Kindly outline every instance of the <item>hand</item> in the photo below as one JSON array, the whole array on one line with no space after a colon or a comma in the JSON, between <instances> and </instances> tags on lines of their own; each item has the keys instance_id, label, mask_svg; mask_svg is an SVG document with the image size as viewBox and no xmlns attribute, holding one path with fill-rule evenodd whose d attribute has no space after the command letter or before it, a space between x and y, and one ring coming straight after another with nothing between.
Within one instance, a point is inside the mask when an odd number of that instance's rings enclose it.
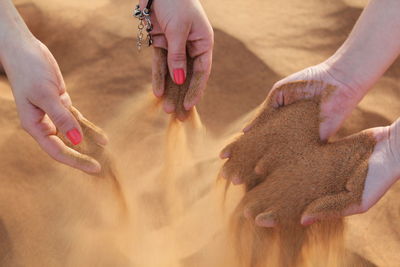
<instances>
[{"instance_id":1,"label":"hand","mask_svg":"<svg viewBox=\"0 0 400 267\"><path fill-rule=\"evenodd\" d=\"M94 159L80 153L69 147L80 144L83 140L82 128L75 117L71 112L72 106L71 100L66 90L64 81L57 63L52 55L45 45L29 34L19 34L7 39L7 43L3 45L3 49L1 57L3 65L10 82L21 122L22 127L38 142L42 149L57 161L89 173L96 173L100 172L101 168L100 164ZM104 145L108 142L104 134L99 134L97 140ZM68 138L69 143L64 143L57 135L58 131Z\"/></svg>"},{"instance_id":2,"label":"hand","mask_svg":"<svg viewBox=\"0 0 400 267\"><path fill-rule=\"evenodd\" d=\"M322 101L320 119L321 117L320 134L321 140L326 140L336 132L340 127L345 119L350 115L353 110L370 88L370 85L354 83L352 81L344 82L336 78L337 74L336 69L331 68L328 62L323 63L305 69L289 76L277 82L273 87L269 95L273 96L272 101L272 105L276 108L287 105L299 100L312 98L330 90L329 100ZM243 130L246 132L263 117L258 117ZM296 89L288 91L281 90L291 84L295 84ZM297 86L300 81L303 86Z\"/></svg>"},{"instance_id":3,"label":"hand","mask_svg":"<svg viewBox=\"0 0 400 267\"><path fill-rule=\"evenodd\" d=\"M366 212L377 203L382 196L389 190L391 186L399 180L400 176L400 121L399 119L390 126L373 128L365 131L375 138L376 142L373 152L368 162L368 170L361 202L359 205L354 205L345 210L342 215L345 216ZM302 221L306 224L307 220L312 222L318 219L318 214L314 219L312 215L311 216L303 217Z\"/></svg>"},{"instance_id":4,"label":"hand","mask_svg":"<svg viewBox=\"0 0 400 267\"><path fill-rule=\"evenodd\" d=\"M294 218L297 223L307 226L318 221L364 213L374 206L400 177L400 119L390 126L369 129L335 143L339 145L344 141L345 149L354 144L354 139L357 143L369 136L376 141L372 153L367 161L368 167L366 177L355 176L355 173L349 173L344 190L333 193L316 196L314 184L307 184L315 175L315 170L302 169L307 171L302 173L296 166L291 165L292 170L288 169L283 160L292 161L288 158L275 160L267 156L260 160L255 166L255 172L249 176L254 178L262 164L265 169L269 164L265 163L266 158L276 162L280 160L282 165L267 176L259 180L259 184L254 180L245 179L248 192L236 210L242 212L245 217L252 220L260 227L272 227L292 224ZM347 156L354 158L345 163L353 165L355 171L365 163L360 150L356 154ZM324 181L324 177L333 177L332 173L321 173L318 169L317 173L320 189L333 187ZM302 184L304 192L297 189L296 180L308 181ZM334 162L320 162L319 164L323 170L327 165L331 165L335 168ZM314 158L308 158L316 161L323 158L317 151ZM369 141L364 143L362 147L368 146ZM286 188L284 192L276 189ZM306 198L309 202L304 207ZM343 181L337 180L339 186ZM339 155L347 152L342 150ZM361 193L361 199L357 198Z\"/></svg>"},{"instance_id":5,"label":"hand","mask_svg":"<svg viewBox=\"0 0 400 267\"><path fill-rule=\"evenodd\" d=\"M211 70L213 42L213 31L209 21L199 1L197 0L165 0L161 1L154 1L152 8L151 20L154 26L152 33L155 48L163 48L168 50L168 66L160 64L159 53L155 53L153 57L153 89L154 93L158 98L164 95L166 83L165 79L157 78L169 72L171 78L176 84L181 85L185 83L186 78L188 72L187 57L194 59L192 69L193 74L189 84L189 88L184 98L184 109L189 110L199 102L204 92ZM169 101L164 101L164 110L168 113L174 112L176 108L173 102ZM146 6L148 0L140 0L142 8Z\"/></svg>"},{"instance_id":6,"label":"hand","mask_svg":"<svg viewBox=\"0 0 400 267\"><path fill-rule=\"evenodd\" d=\"M301 81L283 86L271 93L267 99L264 108L253 124L253 127L236 141L228 145L221 153L221 158L229 158L222 170L222 176L236 184L245 183L247 193L237 210L243 212L247 218L254 219L259 226L272 227L278 224L284 224L293 219L306 226L318 220L361 213L373 206L400 177L400 120L388 127L381 127L366 130L358 134L333 142L323 143L319 141L320 130L318 113L321 103L328 102L335 96L334 91L328 91L330 84L326 85L315 104L315 97L310 97L309 102L293 101L289 109L275 107L279 93L288 96L297 95L303 86L308 86ZM314 104L314 110L309 110L305 114L300 105L304 108ZM286 111L285 120L281 118ZM336 179L332 184L332 177ZM341 160L344 156L347 160Z\"/></svg>"}]
</instances>

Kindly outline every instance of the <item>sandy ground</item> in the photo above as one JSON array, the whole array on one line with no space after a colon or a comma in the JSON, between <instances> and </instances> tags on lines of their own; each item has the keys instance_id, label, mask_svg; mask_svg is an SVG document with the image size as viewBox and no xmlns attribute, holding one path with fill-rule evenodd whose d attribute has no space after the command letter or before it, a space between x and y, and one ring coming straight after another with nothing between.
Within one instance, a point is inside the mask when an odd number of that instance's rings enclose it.
<instances>
[{"instance_id":1,"label":"sandy ground","mask_svg":"<svg viewBox=\"0 0 400 267\"><path fill-rule=\"evenodd\" d=\"M115 182L107 177L91 177L52 161L20 127L11 93L4 77L0 81L0 239L0 266L139 266L143 267L208 266L232 266L223 236L225 221L215 180L222 162L217 158L218 152L252 115L252 111L263 101L273 83L288 74L319 62L334 52L346 37L367 1L275 0L223 1L203 0L204 5L214 26L216 39L213 72L206 95L198 109L203 127L195 120L183 125L169 123L169 118L156 107L150 92L151 50L145 50L139 55L135 50L136 21L129 15L135 3L119 0L88 0L84 1L36 0L32 1L16 1L34 34L50 48L59 63L75 106L87 117L107 131L111 140L109 147L118 169L117 182L122 191L115 191ZM397 183L375 207L365 214L349 218L346 239L347 249L367 261L367 266L397 266L400 261L400 228L398 224L400 209L398 199L400 188ZM398 60L356 109L339 134L346 135L366 128L390 124L400 113L400 64ZM240 196L239 189L232 189L231 197Z\"/></svg>"}]
</instances>

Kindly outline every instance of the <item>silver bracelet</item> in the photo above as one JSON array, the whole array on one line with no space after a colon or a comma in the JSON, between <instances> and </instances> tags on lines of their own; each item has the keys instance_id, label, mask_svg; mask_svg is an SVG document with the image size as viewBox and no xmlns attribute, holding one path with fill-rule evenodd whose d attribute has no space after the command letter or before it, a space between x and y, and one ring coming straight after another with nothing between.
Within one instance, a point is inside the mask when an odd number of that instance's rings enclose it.
<instances>
[{"instance_id":1,"label":"silver bracelet","mask_svg":"<svg viewBox=\"0 0 400 267\"><path fill-rule=\"evenodd\" d=\"M146 6L143 10L140 10L140 5L136 5L136 7L133 14L135 18L139 19L138 31L137 36L137 40L136 45L138 50L140 51L144 42L146 42L148 46L151 46L153 43L151 32L153 29L153 25L150 18L151 12L151 7L153 0L149 0ZM144 29L146 30L147 34L146 39L144 39Z\"/></svg>"}]
</instances>

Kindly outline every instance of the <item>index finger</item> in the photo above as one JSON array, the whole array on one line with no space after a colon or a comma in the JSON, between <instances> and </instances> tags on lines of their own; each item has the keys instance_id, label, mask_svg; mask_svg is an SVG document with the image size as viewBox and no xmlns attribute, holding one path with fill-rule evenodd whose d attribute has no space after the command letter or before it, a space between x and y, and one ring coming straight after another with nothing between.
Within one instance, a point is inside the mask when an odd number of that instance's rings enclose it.
<instances>
[{"instance_id":1,"label":"index finger","mask_svg":"<svg viewBox=\"0 0 400 267\"><path fill-rule=\"evenodd\" d=\"M59 137L55 135L32 135L36 140L44 151L48 153L52 158L59 162L80 170L90 174L99 173L101 170L101 165L94 159L86 155L80 153L65 145L63 141Z\"/></svg>"}]
</instances>

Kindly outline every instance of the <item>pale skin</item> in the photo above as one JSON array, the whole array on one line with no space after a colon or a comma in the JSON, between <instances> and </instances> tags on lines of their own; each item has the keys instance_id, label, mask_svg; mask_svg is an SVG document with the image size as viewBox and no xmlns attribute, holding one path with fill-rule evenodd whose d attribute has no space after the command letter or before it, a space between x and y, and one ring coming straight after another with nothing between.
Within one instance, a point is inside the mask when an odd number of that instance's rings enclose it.
<instances>
[{"instance_id":1,"label":"pale skin","mask_svg":"<svg viewBox=\"0 0 400 267\"><path fill-rule=\"evenodd\" d=\"M89 173L97 173L101 171L101 166L96 160L83 155L72 147L84 141L84 136L80 124L70 111L72 107L71 99L67 91L59 66L48 48L34 37L15 8L11 0L0 0L0 72L4 71L7 75L11 85L22 127L27 132L34 138L43 150L56 160L62 163ZM190 87L192 98L185 101L184 106L188 110L198 103L205 89L211 69L213 38L213 32L210 24L200 4L197 0L180 1L176 0L154 1L152 19L155 25L154 32L154 46L169 49L168 58L168 63L173 80L177 82L173 71L180 69L186 74L186 50L195 60L194 71L201 72L201 82ZM153 82L154 92L157 97L162 97L164 90L164 84L157 84ZM65 143L56 135L60 132L69 139L70 143ZM171 113L176 108L165 103L164 108L166 112ZM100 143L104 146L108 141L104 135ZM157 71L157 66L153 66L153 72ZM142 6L148 1L141 1ZM80 159L86 159L85 163Z\"/></svg>"},{"instance_id":2,"label":"pale skin","mask_svg":"<svg viewBox=\"0 0 400 267\"><path fill-rule=\"evenodd\" d=\"M90 173L99 172L101 167L93 158L80 165L76 158L83 158L80 154L65 144L56 135L57 130L66 135L72 130L76 130L74 137L81 143L83 137L82 130L78 122L70 111L72 104L58 66L50 51L31 34L10 0L1 0L0 5L0 60L11 84L22 126L50 156L63 163ZM320 137L325 140L335 133L352 110L392 63L400 53L400 2L396 0L373 0L364 11L348 39L334 55L323 63L299 72L280 81L273 87L276 88L284 83L297 80L319 80L338 86L330 101L323 104L321 115L325 120L320 126ZM200 99L204 91L211 68L213 37L212 29L198 0L178 1L155 1L153 20L155 24L154 34L155 46L169 49L168 62L171 77L177 82L174 70L182 69L186 74L186 49L191 57L198 59L194 66L195 70L204 74L202 81L194 90L196 97L184 104L186 109L192 108ZM400 158L399 122L395 122L392 126L369 129L378 142L369 161L369 168L361 205L351 207L342 214L349 215L364 212L374 205L400 176L399 162ZM309 224L319 219L314 214L308 214L302 218L301 223ZM155 84L153 89L156 96L162 96L164 89L162 84ZM287 104L282 96L276 100L277 107ZM165 112L173 112L175 107L164 105ZM299 99L305 95L299 92ZM103 145L107 142L104 136Z\"/></svg>"},{"instance_id":3,"label":"pale skin","mask_svg":"<svg viewBox=\"0 0 400 267\"><path fill-rule=\"evenodd\" d=\"M297 96L285 97L285 93L273 94L279 87L290 82L303 81L317 81L334 86L336 89L328 100L322 104L320 117L324 119L320 126L320 138L325 141L336 132L351 112L377 81L400 54L400 0L372 0L367 6L347 39L334 55L320 64L302 70L283 79L274 85L270 94L276 95L274 108L290 104L295 101L321 94L326 87L316 87L311 85L304 88L299 88ZM400 119L389 126L365 130L374 136L377 143L368 162L369 166L361 203L357 205L352 205L342 212L343 217L365 212L378 202L378 201L400 177ZM320 219L319 214L303 214L300 224L309 225ZM274 225L267 222L258 221L259 226ZM244 128L244 132L248 131L255 122L254 121ZM234 177L235 185L242 182L240 177ZM229 153L223 152L221 158L230 158Z\"/></svg>"},{"instance_id":4,"label":"pale skin","mask_svg":"<svg viewBox=\"0 0 400 267\"><path fill-rule=\"evenodd\" d=\"M0 0L0 61L9 80L16 104L22 128L34 138L43 150L49 154L55 160L88 173L98 173L101 169L99 162L88 156L80 153L71 147L79 144L84 140L81 126L71 112L72 103L58 65L48 48L33 36L10 0ZM67 137L69 142L65 143L57 136L58 131ZM107 142L107 137L103 134L99 141L104 146Z\"/></svg>"},{"instance_id":5,"label":"pale skin","mask_svg":"<svg viewBox=\"0 0 400 267\"><path fill-rule=\"evenodd\" d=\"M184 101L184 108L188 110L192 109L200 100L205 91L207 82L209 78L211 70L214 39L214 35L212 27L199 1L199 0L165 0L161 1L154 1L152 7L151 20L154 26L152 33L154 43L154 47L161 48L168 50L168 66L171 77L174 82L179 85L184 83L186 79L187 67L187 57L189 56L194 59L193 68L193 77L190 83L189 88ZM156 97L163 97L165 88L165 80L154 79L160 71L159 60L155 52L153 63L153 91ZM173 113L176 108L172 102L164 100L163 107L166 113ZM140 4L142 9L146 6L148 0L140 0ZM180 70L183 74L183 77L179 77Z\"/></svg>"}]
</instances>

